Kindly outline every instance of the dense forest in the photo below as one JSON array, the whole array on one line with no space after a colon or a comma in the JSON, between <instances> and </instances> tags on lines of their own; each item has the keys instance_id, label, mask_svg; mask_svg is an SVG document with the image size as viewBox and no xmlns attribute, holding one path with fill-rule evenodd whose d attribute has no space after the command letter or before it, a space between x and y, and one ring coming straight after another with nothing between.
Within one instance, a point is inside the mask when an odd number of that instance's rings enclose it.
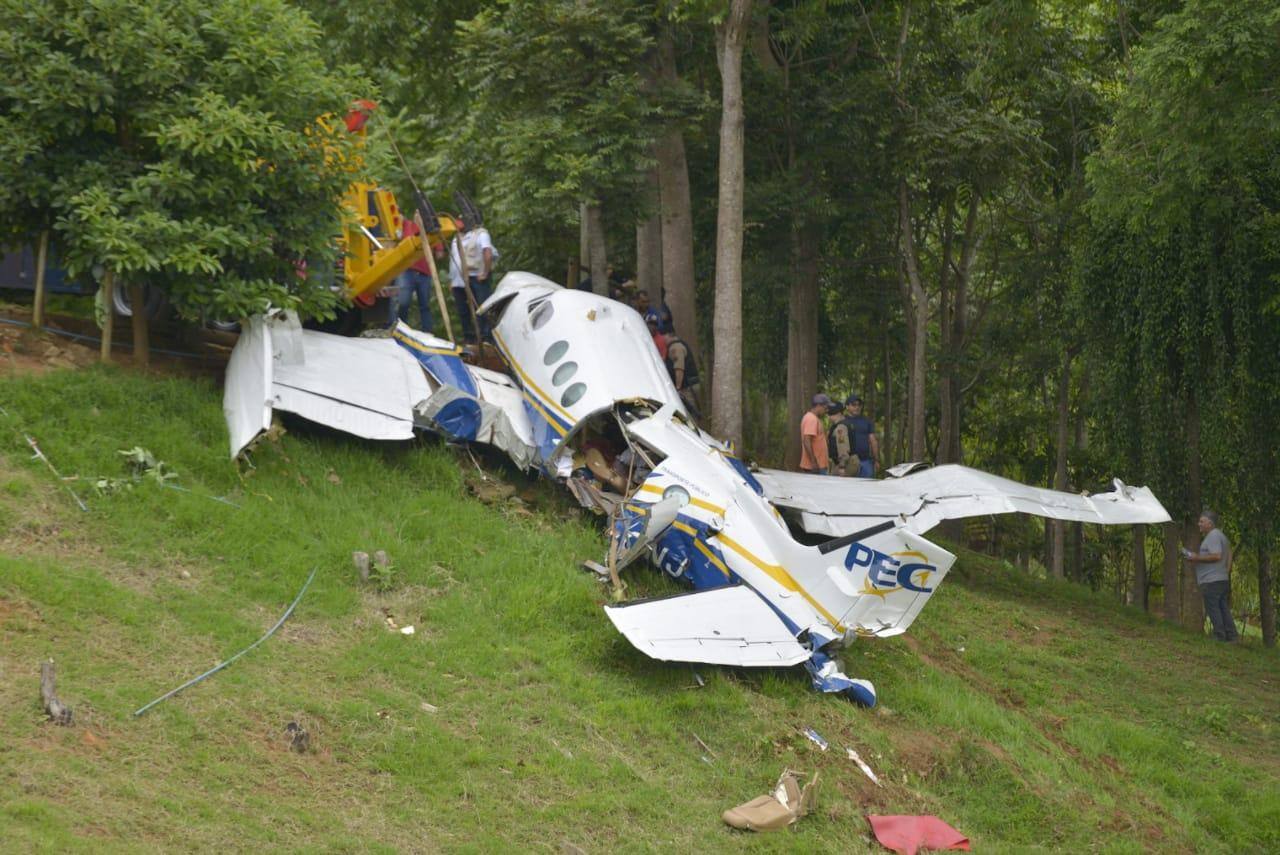
<instances>
[{"instance_id":1,"label":"dense forest","mask_svg":"<svg viewBox=\"0 0 1280 855\"><path fill-rule=\"evenodd\" d=\"M610 268L667 304L707 375L710 426L763 463L794 466L799 454L798 421L813 393L862 394L877 425L886 461L958 462L1066 491L1109 489L1111 477L1151 486L1176 520L1159 530L1107 531L1003 518L955 531L1025 569L1071 578L1191 627L1203 625L1201 598L1176 548L1199 541L1194 521L1203 507L1220 511L1234 548L1235 609L1276 643L1272 553L1280 542L1280 469L1271 433L1280 419L1280 8L1271 0L955 0L667 0L434 0L394 5L359 0L256 4L219 0L200 13L254 46L238 65L206 71L219 92L161 122L155 112L114 125L119 149L153 145L193 162L223 147L227 161L211 173L234 195L244 184L244 152L271 148L280 162L316 149L280 143L269 124L338 108L356 94L379 102L366 159L379 178L410 200L415 182L443 209L460 189L481 205L506 269L529 269L561 282L588 275L603 288ZM189 308L212 302L231 312L271 279L278 252L226 294L212 296L189 284L210 267L197 251L250 253L264 213L243 205L243 229L196 223L180 252L128 255L132 235L103 226L192 176L155 169L119 193L60 194L76 204L51 216L22 143L32 126L70 133L26 92L56 77L58 68L4 89L4 161L25 163L25 197L6 189L4 229L33 234L50 225L94 239L118 265L173 274ZM317 167L252 178L321 198L343 183ZM301 248L325 223L293 212L283 219ZM236 75L264 60L281 85L262 91ZM133 3L140 45L162 12L156 3ZM5 0L7 17L37 31L49 23ZM0 54L19 63L25 36L12 25ZM108 186L120 170L83 168L86 182ZM209 130L215 124L248 141L237 149ZM90 107L95 91L82 79L69 88ZM249 102L268 119L255 126L240 111ZM183 38L213 38L207 25Z\"/></svg>"}]
</instances>

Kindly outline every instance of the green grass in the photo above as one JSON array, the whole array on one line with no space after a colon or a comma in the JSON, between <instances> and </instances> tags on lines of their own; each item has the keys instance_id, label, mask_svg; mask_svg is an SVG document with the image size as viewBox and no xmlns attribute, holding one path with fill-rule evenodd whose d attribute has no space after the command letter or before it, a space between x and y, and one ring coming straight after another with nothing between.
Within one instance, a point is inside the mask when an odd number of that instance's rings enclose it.
<instances>
[{"instance_id":1,"label":"green grass","mask_svg":"<svg viewBox=\"0 0 1280 855\"><path fill-rule=\"evenodd\" d=\"M701 668L707 686L695 689L691 668L649 661L616 634L600 610L607 594L577 563L603 553L601 530L553 488L479 458L486 471L516 484L524 503L484 504L470 495L480 476L467 456L433 441L374 445L334 434L296 430L253 454L253 469L228 462L218 389L210 383L97 369L0 381L0 493L0 838L8 849L119 849L556 850L566 841L589 851L788 849L872 851L864 813L934 813L969 835L976 851L1275 851L1280 848L1280 667L1274 650L1214 644L1070 586L1020 578L985 557L967 554L906 637L857 645L844 656L849 673L874 678L883 704L873 713L810 692L802 672ZM764 792L785 766L823 774L819 810L786 834L751 836L729 830L720 811ZM101 497L84 481L68 482L91 506L84 514L13 434L15 424L33 435L63 475L121 477L120 449L143 445L178 472L187 494L149 483ZM277 618L314 566L320 572L293 618L267 643L227 669L135 720L132 710L255 640ZM44 723L38 700L38 662L51 655L58 664L59 694L77 713L70 729ZM391 553L396 568L385 593L357 582L350 552L381 548ZM676 590L650 570L627 571L632 596ZM313 733L310 754L289 752L283 726L296 718ZM874 788L843 755L842 746L855 746L887 783ZM816 728L834 749L823 755L798 733ZM386 613L417 630L408 638L386 629ZM716 753L706 762L694 734ZM239 509L209 500L227 495Z\"/></svg>"}]
</instances>

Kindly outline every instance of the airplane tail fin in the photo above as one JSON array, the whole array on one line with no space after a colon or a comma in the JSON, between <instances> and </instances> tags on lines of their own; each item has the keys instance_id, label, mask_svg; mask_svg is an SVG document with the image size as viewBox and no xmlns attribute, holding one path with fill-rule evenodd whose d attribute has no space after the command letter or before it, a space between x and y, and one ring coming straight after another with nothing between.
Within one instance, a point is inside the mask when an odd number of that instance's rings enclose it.
<instances>
[{"instance_id":1,"label":"airplane tail fin","mask_svg":"<svg viewBox=\"0 0 1280 855\"><path fill-rule=\"evenodd\" d=\"M904 632L914 620L955 561L955 556L930 541L903 528L893 528L851 543L843 553L841 565L828 566L827 576L843 593L853 599L841 618L841 623L859 635L892 636Z\"/></svg>"}]
</instances>

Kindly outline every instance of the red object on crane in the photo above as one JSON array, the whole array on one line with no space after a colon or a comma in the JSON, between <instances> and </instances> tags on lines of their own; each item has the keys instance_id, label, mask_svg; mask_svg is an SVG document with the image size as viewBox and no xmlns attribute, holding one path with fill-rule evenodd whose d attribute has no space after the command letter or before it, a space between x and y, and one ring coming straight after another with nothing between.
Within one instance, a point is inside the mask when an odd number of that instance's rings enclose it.
<instances>
[{"instance_id":1,"label":"red object on crane","mask_svg":"<svg viewBox=\"0 0 1280 855\"><path fill-rule=\"evenodd\" d=\"M378 105L374 102L364 99L357 99L351 106L344 120L348 131L354 133L362 130Z\"/></svg>"}]
</instances>

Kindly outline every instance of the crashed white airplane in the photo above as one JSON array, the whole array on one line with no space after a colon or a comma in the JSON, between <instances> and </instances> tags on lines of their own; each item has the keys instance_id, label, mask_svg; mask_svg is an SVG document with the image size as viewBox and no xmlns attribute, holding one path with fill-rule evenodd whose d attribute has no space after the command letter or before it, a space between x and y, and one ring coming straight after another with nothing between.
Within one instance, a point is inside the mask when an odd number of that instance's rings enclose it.
<instances>
[{"instance_id":1,"label":"crashed white airplane","mask_svg":"<svg viewBox=\"0 0 1280 855\"><path fill-rule=\"evenodd\" d=\"M700 429L687 414L640 315L629 307L596 294L566 289L530 273L510 273L482 308L511 376L464 363L456 345L399 324L388 337L351 339L302 329L288 313L254 318L246 324L228 366L224 404L234 456L270 424L275 409L370 439L406 439L422 428L456 440L492 443L523 468L535 467L568 487L583 505L610 515L610 564L618 569L646 552L661 570L696 589L685 595L605 606L608 617L636 648L656 659L749 667L805 665L815 688L870 706L876 702L872 683L843 675L832 653L859 636L888 637L907 630L956 558L922 535L947 519L1012 512L1101 524L1159 523L1170 518L1149 489L1116 484L1113 491L1088 497L1031 487L962 466L948 465L882 480L825 477L749 468L728 446Z\"/></svg>"}]
</instances>

